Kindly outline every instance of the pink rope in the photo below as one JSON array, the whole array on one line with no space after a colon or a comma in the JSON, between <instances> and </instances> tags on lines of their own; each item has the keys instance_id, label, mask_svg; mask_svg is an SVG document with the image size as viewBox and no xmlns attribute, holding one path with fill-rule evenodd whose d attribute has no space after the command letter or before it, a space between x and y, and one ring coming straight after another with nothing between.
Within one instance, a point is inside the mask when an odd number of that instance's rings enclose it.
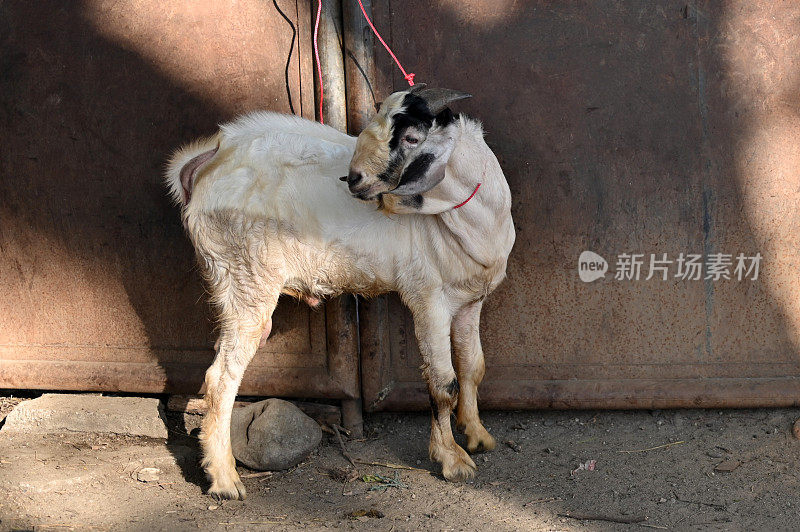
<instances>
[{"instance_id":1,"label":"pink rope","mask_svg":"<svg viewBox=\"0 0 800 532\"><path fill-rule=\"evenodd\" d=\"M366 12L362 2L362 0L358 0L362 13L373 32L390 55L401 71L405 79L406 79L410 86L414 86L414 73L406 73L406 72L395 55L379 34Z\"/></svg>"},{"instance_id":2,"label":"pink rope","mask_svg":"<svg viewBox=\"0 0 800 532\"><path fill-rule=\"evenodd\" d=\"M318 0L318 6L313 35L314 45L314 52L316 63L320 90L319 107L319 121L324 124L322 111L323 107L324 91L318 47L318 30L321 17L322 4L322 0ZM358 0L362 13L373 32L395 62L410 86L414 86L415 73L407 73L393 52L383 39L368 16L361 0Z\"/></svg>"},{"instance_id":3,"label":"pink rope","mask_svg":"<svg viewBox=\"0 0 800 532\"><path fill-rule=\"evenodd\" d=\"M476 194L481 185L481 183L479 182L470 196L463 202L453 207L454 210L463 206L471 200Z\"/></svg>"}]
</instances>

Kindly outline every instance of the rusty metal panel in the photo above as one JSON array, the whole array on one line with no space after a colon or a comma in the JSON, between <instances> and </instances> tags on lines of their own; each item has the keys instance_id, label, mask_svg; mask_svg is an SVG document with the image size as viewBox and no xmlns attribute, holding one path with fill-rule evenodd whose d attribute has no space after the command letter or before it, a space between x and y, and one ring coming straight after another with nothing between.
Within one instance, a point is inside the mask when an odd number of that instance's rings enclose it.
<instances>
[{"instance_id":1,"label":"rusty metal panel","mask_svg":"<svg viewBox=\"0 0 800 532\"><path fill-rule=\"evenodd\" d=\"M488 0L413 2L374 2L375 20L404 64L423 83L468 91L475 96L457 108L484 121L488 144L495 150L511 185L517 237L506 280L485 303L481 328L488 369L480 397L484 406L586 408L800 405L800 295L799 272L800 128L797 81L800 70L800 6L792 2L698 1L500 2ZM396 297L368 306L362 314L362 367L364 404L371 410L425 407L428 402L418 373L419 359L411 321ZM758 280L717 279L682 280L673 262L664 281L657 275L647 281L650 254L675 260L682 254L701 254L703 263L716 253L762 257ZM377 100L407 85L383 50L375 48ZM606 277L587 284L578 279L578 257L589 249L610 262ZM645 254L641 280L617 280L619 254Z\"/></svg>"},{"instance_id":2,"label":"rusty metal panel","mask_svg":"<svg viewBox=\"0 0 800 532\"><path fill-rule=\"evenodd\" d=\"M160 178L168 153L184 142L215 131L217 124L253 108L289 112L286 84L291 88L295 112L314 118L309 3L281 0L279 4L298 30L294 56L286 66L293 31L269 1L253 0L210 2L180 2L88 0L84 2L3 2L0 6L0 291L0 387L196 393L211 359L215 335L190 245L180 225L178 209L169 204ZM356 342L353 302L348 299L323 312L313 311L287 297L276 311L272 337L247 370L241 392L249 394L339 397L358 397Z\"/></svg>"}]
</instances>

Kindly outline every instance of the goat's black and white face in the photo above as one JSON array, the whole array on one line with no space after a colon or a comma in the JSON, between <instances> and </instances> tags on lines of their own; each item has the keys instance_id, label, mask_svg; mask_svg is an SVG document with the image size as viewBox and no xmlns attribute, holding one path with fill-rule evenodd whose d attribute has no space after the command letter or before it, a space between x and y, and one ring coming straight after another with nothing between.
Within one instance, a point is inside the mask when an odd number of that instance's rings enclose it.
<instances>
[{"instance_id":1,"label":"goat's black and white face","mask_svg":"<svg viewBox=\"0 0 800 532\"><path fill-rule=\"evenodd\" d=\"M420 83L409 90L394 93L385 100L377 114L359 136L346 180L351 194L362 200L374 200L387 193L403 196L415 196L431 189L444 179L446 165L455 144L455 119L447 105L454 101L469 97L467 93L446 89L427 89Z\"/></svg>"}]
</instances>

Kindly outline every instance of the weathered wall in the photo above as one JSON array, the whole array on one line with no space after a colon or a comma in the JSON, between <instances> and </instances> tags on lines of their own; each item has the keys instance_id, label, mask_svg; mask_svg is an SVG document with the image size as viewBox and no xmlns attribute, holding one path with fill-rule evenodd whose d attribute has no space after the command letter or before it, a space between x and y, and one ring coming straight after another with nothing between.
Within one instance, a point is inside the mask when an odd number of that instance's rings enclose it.
<instances>
[{"instance_id":1,"label":"weathered wall","mask_svg":"<svg viewBox=\"0 0 800 532\"><path fill-rule=\"evenodd\" d=\"M468 91L475 96L457 108L484 121L487 140L498 156L511 184L517 241L508 266L508 280L486 302L481 328L488 366L481 397L485 405L510 407L529 406L604 407L795 404L800 400L800 285L797 281L800 228L800 171L798 105L800 6L793 2L548 2L442 1L434 3L416 1L375 3L376 22L408 70L417 73L416 81ZM417 368L420 362L409 316L398 312L397 299L371 318L384 335L377 339L368 335L363 364L365 403L375 409L427 405ZM763 255L758 280L680 280L673 262L667 280L647 279L650 253L676 260L681 254ZM407 85L380 46L376 48L378 99ZM611 270L604 279L585 284L578 277L578 257L586 249L607 258ZM614 280L618 254L644 253L641 280Z\"/></svg>"},{"instance_id":2,"label":"weathered wall","mask_svg":"<svg viewBox=\"0 0 800 532\"><path fill-rule=\"evenodd\" d=\"M480 118L511 183L518 234L506 281L487 302L481 327L489 367L481 398L489 406L603 407L794 404L799 391L800 297L796 276L798 258L798 73L800 9L794 2L521 2L415 0L374 4L376 23L418 81L470 91L476 96L456 108ZM211 358L214 335L189 245L159 180L164 161L173 148L249 108L289 111L284 75L292 32L270 2L6 2L0 5L0 374L0 387L195 391ZM339 305L317 314L287 299L278 308L272 340L247 372L243 393L353 397L358 391L352 344L352 309ZM412 325L396 298L371 302L362 316L364 388L370 409L425 406ZM645 279L650 253L676 259L680 253L763 255L758 281ZM295 54L287 69L296 112L314 117L309 3L279 1L298 30ZM349 92L348 120L353 129L373 111L367 99L374 89L377 100L406 85L381 47L377 49L373 84ZM578 277L577 257L588 249L610 260L607 278L584 284ZM615 261L620 253L646 254L641 281L614 280ZM356 43L371 41L363 25L345 39L357 54ZM358 6L345 4L344 22L353 28ZM347 59L348 89L361 72Z\"/></svg>"},{"instance_id":3,"label":"weathered wall","mask_svg":"<svg viewBox=\"0 0 800 532\"><path fill-rule=\"evenodd\" d=\"M166 390L197 391L213 355L214 331L190 245L181 228L178 209L170 205L160 179L168 154L185 141L214 132L217 124L250 109L290 110L286 84L291 88L295 112L314 117L309 5L285 0L278 2L298 30L291 61L286 65L293 31L271 3L258 0L211 2L89 1L81 2L3 2L0 8L0 293L0 387L14 387L156 391ZM340 319L286 299L277 310L272 338L247 371L243 393L344 396L357 394L354 348L345 362L340 357L341 338L327 339L328 321Z\"/></svg>"}]
</instances>

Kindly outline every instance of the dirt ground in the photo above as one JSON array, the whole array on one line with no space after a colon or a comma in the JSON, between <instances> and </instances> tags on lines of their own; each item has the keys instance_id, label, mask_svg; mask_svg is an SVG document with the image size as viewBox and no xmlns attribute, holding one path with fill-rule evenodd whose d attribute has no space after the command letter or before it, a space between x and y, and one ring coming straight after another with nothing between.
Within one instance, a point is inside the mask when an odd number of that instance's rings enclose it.
<instances>
[{"instance_id":1,"label":"dirt ground","mask_svg":"<svg viewBox=\"0 0 800 532\"><path fill-rule=\"evenodd\" d=\"M366 439L345 442L349 453L358 461L395 464L419 469L393 469L379 465L359 464L357 474L351 472L335 438L326 435L319 449L294 470L243 479L248 491L247 501L218 503L203 493L206 484L198 467L196 429L200 416L170 414L170 441L75 433L52 435L0 435L0 530L285 530L339 528L365 530L777 530L799 528L800 442L792 438L791 429L800 409L739 410L515 412L486 412L483 419L500 444L493 452L475 456L479 475L467 484L446 483L427 458L428 416L419 413L370 415L366 419ZM141 470L149 466L160 469L155 478L148 479ZM630 524L585 518L641 521ZM8 411L8 397L0 405Z\"/></svg>"}]
</instances>

